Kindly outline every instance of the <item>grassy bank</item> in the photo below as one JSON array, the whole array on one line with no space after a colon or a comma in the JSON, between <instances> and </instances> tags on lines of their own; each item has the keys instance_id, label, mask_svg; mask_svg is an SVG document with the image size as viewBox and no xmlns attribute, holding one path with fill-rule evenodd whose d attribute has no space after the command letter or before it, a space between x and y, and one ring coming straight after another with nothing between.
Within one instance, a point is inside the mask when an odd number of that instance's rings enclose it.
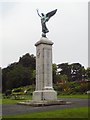
<instances>
[{"instance_id":1,"label":"grassy bank","mask_svg":"<svg viewBox=\"0 0 90 120\"><path fill-rule=\"evenodd\" d=\"M12 116L6 116L2 118L88 118L88 107L81 107L79 108L75 108L61 109L48 111L44 112L40 112L28 114L24 114Z\"/></svg>"}]
</instances>

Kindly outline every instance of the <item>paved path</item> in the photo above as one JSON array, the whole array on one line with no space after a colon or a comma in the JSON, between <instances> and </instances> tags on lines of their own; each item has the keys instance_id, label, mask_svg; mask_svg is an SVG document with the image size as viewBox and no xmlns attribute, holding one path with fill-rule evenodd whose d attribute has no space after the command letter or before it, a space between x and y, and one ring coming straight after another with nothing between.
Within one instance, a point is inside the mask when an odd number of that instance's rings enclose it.
<instances>
[{"instance_id":1,"label":"paved path","mask_svg":"<svg viewBox=\"0 0 90 120\"><path fill-rule=\"evenodd\" d=\"M42 111L54 110L59 109L71 108L75 107L88 106L88 99L83 99L69 98L65 98L67 99L63 98L61 99L69 102L72 102L72 104L68 105L57 105L49 106L35 107L22 105L12 104L3 104L2 107L2 115L12 115L21 114L30 113Z\"/></svg>"}]
</instances>

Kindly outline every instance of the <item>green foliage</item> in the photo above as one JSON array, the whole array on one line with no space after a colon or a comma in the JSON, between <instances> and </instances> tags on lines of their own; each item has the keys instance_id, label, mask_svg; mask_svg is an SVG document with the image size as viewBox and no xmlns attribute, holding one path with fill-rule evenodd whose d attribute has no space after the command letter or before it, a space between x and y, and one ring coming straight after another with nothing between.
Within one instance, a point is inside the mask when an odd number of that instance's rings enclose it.
<instances>
[{"instance_id":1,"label":"green foliage","mask_svg":"<svg viewBox=\"0 0 90 120\"><path fill-rule=\"evenodd\" d=\"M23 90L23 88L21 87L17 88L16 88L11 91L13 92L22 92Z\"/></svg>"},{"instance_id":2,"label":"green foliage","mask_svg":"<svg viewBox=\"0 0 90 120\"><path fill-rule=\"evenodd\" d=\"M62 75L67 75L68 77L68 81L70 81L71 77L71 66L67 63L61 63L63 64L58 64L59 73Z\"/></svg>"},{"instance_id":3,"label":"green foliage","mask_svg":"<svg viewBox=\"0 0 90 120\"><path fill-rule=\"evenodd\" d=\"M12 93L15 93L17 94L20 93L18 94L22 93L20 94L32 95L32 93L35 89L35 85L31 85L22 87L16 88L15 87L12 91Z\"/></svg>"},{"instance_id":4,"label":"green foliage","mask_svg":"<svg viewBox=\"0 0 90 120\"><path fill-rule=\"evenodd\" d=\"M31 69L35 69L35 57L32 53L32 55L29 55L29 53L26 54L22 56L24 57L20 57L19 62L19 64L23 65L25 67L30 67Z\"/></svg>"},{"instance_id":5,"label":"green foliage","mask_svg":"<svg viewBox=\"0 0 90 120\"><path fill-rule=\"evenodd\" d=\"M54 62L54 64L52 64L52 71L53 79L53 83L56 84L57 80L56 82L57 78L57 66Z\"/></svg>"},{"instance_id":6,"label":"green foliage","mask_svg":"<svg viewBox=\"0 0 90 120\"><path fill-rule=\"evenodd\" d=\"M60 75L60 78L62 82L66 83L68 80L68 79L67 75L63 74L64 75Z\"/></svg>"},{"instance_id":7,"label":"green foliage","mask_svg":"<svg viewBox=\"0 0 90 120\"><path fill-rule=\"evenodd\" d=\"M69 63L64 63L57 65L55 63L53 64L52 65L53 81L55 89L58 93L59 95L62 91L63 94L71 94L84 93L89 90L88 89L90 85L90 84L79 83L80 81L90 80L90 68L85 69L81 64L77 63L67 64ZM23 86L32 85L32 88L28 88L27 92L28 94L32 94L33 89L34 91L35 86L35 82L36 72L35 68L36 64L36 57L32 54L27 53L21 57L20 57L19 61L9 65L7 68L2 69L2 90L4 93L8 90L11 90L15 88L19 88Z\"/></svg>"},{"instance_id":8,"label":"green foliage","mask_svg":"<svg viewBox=\"0 0 90 120\"><path fill-rule=\"evenodd\" d=\"M79 81L69 82L68 81L66 82L57 83L56 86L54 83L54 89L58 92L56 93L65 95L76 94L86 94L86 92L87 92L89 87L87 86L90 86L90 83L88 83L84 81L78 82Z\"/></svg>"},{"instance_id":9,"label":"green foliage","mask_svg":"<svg viewBox=\"0 0 90 120\"><path fill-rule=\"evenodd\" d=\"M63 91L63 87L58 84L56 85L55 83L54 86L55 91L57 91L57 95L58 95Z\"/></svg>"},{"instance_id":10,"label":"green foliage","mask_svg":"<svg viewBox=\"0 0 90 120\"><path fill-rule=\"evenodd\" d=\"M6 85L7 89L10 89L18 87L22 85L23 86L30 84L32 84L32 72L29 68L25 68L21 65L16 66L13 70L12 70L8 72L7 71L6 80Z\"/></svg>"},{"instance_id":11,"label":"green foliage","mask_svg":"<svg viewBox=\"0 0 90 120\"><path fill-rule=\"evenodd\" d=\"M65 75L63 74L67 75L68 79L68 81L79 81L86 78L86 72L84 66L80 65L82 64L76 63L69 64L67 63L63 63L58 65L59 72L61 75Z\"/></svg>"},{"instance_id":12,"label":"green foliage","mask_svg":"<svg viewBox=\"0 0 90 120\"><path fill-rule=\"evenodd\" d=\"M34 91L35 87L36 86L29 85L31 86L26 86L22 87L24 86L17 88L15 88L11 90L7 90L5 93L4 95L3 93L3 98L6 99L4 98L9 98L19 100L19 99L23 100L21 99L26 99L28 95L31 96L33 91Z\"/></svg>"},{"instance_id":13,"label":"green foliage","mask_svg":"<svg viewBox=\"0 0 90 120\"><path fill-rule=\"evenodd\" d=\"M90 79L90 68L89 66L86 70L86 77L89 81Z\"/></svg>"},{"instance_id":14,"label":"green foliage","mask_svg":"<svg viewBox=\"0 0 90 120\"><path fill-rule=\"evenodd\" d=\"M83 66L81 64L77 63L72 63L74 64L71 64L72 77L72 81L78 80L78 81L82 80L85 76L84 70L85 70Z\"/></svg>"},{"instance_id":15,"label":"green foliage","mask_svg":"<svg viewBox=\"0 0 90 120\"><path fill-rule=\"evenodd\" d=\"M21 58L20 58L19 62L15 63L14 63L10 65L6 68L5 67L2 71L2 80L3 78L2 84L2 88L3 92L4 92L9 89L10 90L14 88L16 88L22 86L30 85L35 83L35 59L34 55L31 55L27 54L25 55Z\"/></svg>"},{"instance_id":16,"label":"green foliage","mask_svg":"<svg viewBox=\"0 0 90 120\"><path fill-rule=\"evenodd\" d=\"M11 96L12 92L11 90L6 90L5 95L5 97L9 98Z\"/></svg>"}]
</instances>

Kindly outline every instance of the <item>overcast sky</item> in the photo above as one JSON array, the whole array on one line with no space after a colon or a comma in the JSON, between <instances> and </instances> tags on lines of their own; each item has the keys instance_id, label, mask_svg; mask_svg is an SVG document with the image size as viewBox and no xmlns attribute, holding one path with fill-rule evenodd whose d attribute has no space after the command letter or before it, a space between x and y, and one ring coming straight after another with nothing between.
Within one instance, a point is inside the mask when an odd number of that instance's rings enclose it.
<instances>
[{"instance_id":1,"label":"overcast sky","mask_svg":"<svg viewBox=\"0 0 90 120\"><path fill-rule=\"evenodd\" d=\"M0 29L0 66L2 67L6 67L10 64L14 62L17 62L21 56L27 53L34 54L35 56L36 52L36 49L34 45L41 37L41 26L40 19L36 12L37 7L38 8L40 13L46 13L51 11L55 9L58 9L57 13L48 21L47 26L50 32L47 35L48 39L49 39L54 42L53 49L53 63L64 63L66 62L71 63L75 63L79 62L80 63L86 67L88 67L88 2L82 2L78 1L74 2L62 2L58 0L52 0L52 2L48 0L41 2L41 0L37 0L37 2L34 1L36 0L31 0L28 2L29 1L23 2L0 2L0 27L1 25Z\"/></svg>"}]
</instances>

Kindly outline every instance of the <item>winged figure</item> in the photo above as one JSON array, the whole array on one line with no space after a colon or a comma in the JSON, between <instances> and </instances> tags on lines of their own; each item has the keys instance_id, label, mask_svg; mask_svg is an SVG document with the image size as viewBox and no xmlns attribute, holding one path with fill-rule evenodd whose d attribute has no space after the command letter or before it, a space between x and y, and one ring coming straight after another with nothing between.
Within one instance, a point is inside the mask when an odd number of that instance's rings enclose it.
<instances>
[{"instance_id":1,"label":"winged figure","mask_svg":"<svg viewBox=\"0 0 90 120\"><path fill-rule=\"evenodd\" d=\"M48 21L57 11L57 9L56 9L52 11L47 13L48 14L41 13L41 15L39 14L39 10L37 8L37 13L38 15L41 19L42 31L42 37L46 37L46 33L50 32L49 31L47 27L46 26L46 22L48 22Z\"/></svg>"}]
</instances>

